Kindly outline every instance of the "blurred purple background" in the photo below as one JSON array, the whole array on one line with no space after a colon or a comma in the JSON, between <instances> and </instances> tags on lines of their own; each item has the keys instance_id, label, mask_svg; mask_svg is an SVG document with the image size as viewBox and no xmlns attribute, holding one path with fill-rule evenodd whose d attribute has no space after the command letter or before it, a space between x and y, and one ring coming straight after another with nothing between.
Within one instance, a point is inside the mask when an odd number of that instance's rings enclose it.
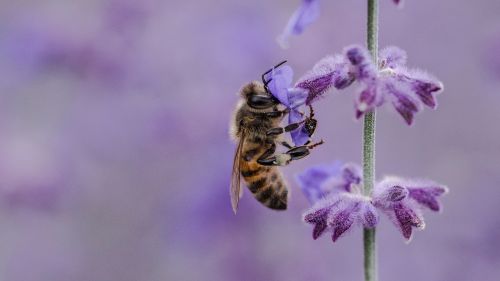
<instances>
[{"instance_id":1,"label":"blurred purple background","mask_svg":"<svg viewBox=\"0 0 500 281\"><path fill-rule=\"evenodd\" d=\"M321 18L301 36L292 38L289 50L280 49L275 40L300 1L188 1L131 0L45 1L0 1L0 281L110 280L130 281L191 280L362 280L361 230L357 229L334 245L327 236L313 242L310 227L301 222L301 213L309 205L295 184L293 175L314 164L336 161L358 161L361 157L361 122L353 121L353 91L333 92L315 106L320 124L316 136L327 141L309 157L283 169L293 195L287 212L277 213L264 208L246 191L237 216L231 213L228 189L234 146L228 138L228 123L241 86L285 58L299 76L325 55L341 51L344 46L365 41L365 1L323 1ZM377 129L377 175L396 174L407 177L427 177L448 185L451 192L443 200L445 208L441 215L426 213L427 230L416 233L411 244L405 244L396 229L384 218L378 232L380 280L497 280L500 275L500 109L500 2L496 0L472 1L407 0L404 9L397 9L390 0L381 0L380 47L393 44L409 51L409 66L426 69L441 79L445 86L438 110L418 114L414 127L407 127L390 107L379 110Z\"/></svg>"}]
</instances>

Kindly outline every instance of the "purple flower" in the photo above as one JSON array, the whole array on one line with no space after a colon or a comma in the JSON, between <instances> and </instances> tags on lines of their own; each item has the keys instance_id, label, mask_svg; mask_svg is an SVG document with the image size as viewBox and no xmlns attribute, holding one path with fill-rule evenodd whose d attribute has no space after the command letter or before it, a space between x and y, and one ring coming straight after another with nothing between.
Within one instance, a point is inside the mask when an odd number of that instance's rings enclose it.
<instances>
[{"instance_id":1,"label":"purple flower","mask_svg":"<svg viewBox=\"0 0 500 281\"><path fill-rule=\"evenodd\" d=\"M405 239L409 241L412 236L412 228L422 229L426 226L422 215L422 208L427 208L434 211L439 211L441 207L437 199L437 197L447 192L447 187L428 181L418 181L406 180L395 177L387 177L376 185L373 195L373 201L375 206L384 212L400 231Z\"/></svg>"},{"instance_id":2,"label":"purple flower","mask_svg":"<svg viewBox=\"0 0 500 281\"><path fill-rule=\"evenodd\" d=\"M305 105L308 93L305 89L297 88L292 88L291 86L293 78L293 71L291 67L287 65L282 65L272 70L269 74L265 76L266 81L270 81L268 84L268 88L272 95L277 98L280 102L282 104L289 109L289 124L301 122L304 118L300 108ZM304 145L309 139L309 135L303 123L297 129L290 132L291 137L295 145Z\"/></svg>"},{"instance_id":3,"label":"purple flower","mask_svg":"<svg viewBox=\"0 0 500 281\"><path fill-rule=\"evenodd\" d=\"M278 38L278 43L284 48L288 47L288 40L291 35L298 35L302 33L306 27L318 19L320 13L319 0L302 0L302 4L293 14L289 20L282 34Z\"/></svg>"},{"instance_id":4,"label":"purple flower","mask_svg":"<svg viewBox=\"0 0 500 281\"><path fill-rule=\"evenodd\" d=\"M388 177L376 184L371 197L362 195L361 188L362 181L361 168L355 164L345 164L339 170L339 162L332 165L317 166L307 170L297 177L299 184L313 206L304 213L304 221L314 225L313 238L316 239L326 231L331 231L333 243L354 225L361 225L367 228L374 228L378 222L378 214L377 209L388 216L388 217L400 231L405 239L409 241L412 236L413 228L423 229L425 225L421 210L425 208L438 212L441 208L437 198L447 192L447 188L431 181L417 180L407 180L396 177Z\"/></svg>"},{"instance_id":5,"label":"purple flower","mask_svg":"<svg viewBox=\"0 0 500 281\"><path fill-rule=\"evenodd\" d=\"M341 163L337 161L333 163L326 165L325 164L321 165L314 166L308 169L302 173L297 175L296 179L304 194L307 198L311 204L312 204L325 197L329 192L328 190L324 190L324 183L331 179L336 177L340 174L341 170Z\"/></svg>"},{"instance_id":6,"label":"purple flower","mask_svg":"<svg viewBox=\"0 0 500 281\"><path fill-rule=\"evenodd\" d=\"M356 101L355 112L356 118L359 118L365 113L370 111L386 102L390 102L399 114L400 114L409 126L413 123L414 115L422 110L424 104L433 109L437 108L436 95L443 90L442 83L430 75L418 70L406 69L406 52L397 47L391 46L384 49L380 52L380 61L378 67L374 64L366 48L359 46L352 46L345 49L345 55L351 66L351 71L360 85L360 89Z\"/></svg>"},{"instance_id":7,"label":"purple flower","mask_svg":"<svg viewBox=\"0 0 500 281\"><path fill-rule=\"evenodd\" d=\"M340 162L337 161L329 165L319 165L311 167L302 173L298 174L296 178L303 192L312 204L332 193L347 192L359 192L358 186L360 185L362 180L361 169L358 165L350 163L345 164L341 166Z\"/></svg>"},{"instance_id":8,"label":"purple flower","mask_svg":"<svg viewBox=\"0 0 500 281\"><path fill-rule=\"evenodd\" d=\"M313 235L313 239L316 239L328 230L332 233L332 241L335 242L347 231L354 225L361 225L368 228L374 228L378 222L378 215L374 207L370 202L370 198L359 194L344 192L343 193L331 194L327 197L322 199L315 204L312 208L305 212L303 219L306 223L314 224Z\"/></svg>"},{"instance_id":9,"label":"purple flower","mask_svg":"<svg viewBox=\"0 0 500 281\"><path fill-rule=\"evenodd\" d=\"M354 80L354 76L349 71L349 62L345 60L342 56L339 55L335 56L328 56L319 61L313 68L313 69L298 79L298 80L294 87L307 90L308 96L306 102L308 105L324 94L327 90L333 86L337 89L342 89L351 85Z\"/></svg>"},{"instance_id":10,"label":"purple flower","mask_svg":"<svg viewBox=\"0 0 500 281\"><path fill-rule=\"evenodd\" d=\"M355 164L346 164L339 168L340 164L337 162L332 165L327 165L317 166L307 170L297 177L299 184L311 203L314 203L313 207L304 213L304 221L315 225L313 231L313 239L316 239L327 230L332 232L333 243L342 235L354 225L361 225L365 227L374 228L378 221L378 215L375 208L370 202L370 198L362 195L361 190L358 186L361 182L361 168Z\"/></svg>"}]
</instances>

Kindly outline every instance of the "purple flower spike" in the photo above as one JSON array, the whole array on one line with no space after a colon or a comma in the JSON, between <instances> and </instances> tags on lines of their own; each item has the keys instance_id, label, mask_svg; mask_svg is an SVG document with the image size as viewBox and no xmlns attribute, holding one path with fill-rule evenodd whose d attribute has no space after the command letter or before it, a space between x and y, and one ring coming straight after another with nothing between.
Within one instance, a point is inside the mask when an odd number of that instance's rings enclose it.
<instances>
[{"instance_id":1,"label":"purple flower spike","mask_svg":"<svg viewBox=\"0 0 500 281\"><path fill-rule=\"evenodd\" d=\"M288 40L291 35L298 35L302 33L306 27L318 19L320 13L319 0L302 0L302 4L293 14L289 20L282 34L278 38L278 43L284 48L288 48Z\"/></svg>"},{"instance_id":2,"label":"purple flower spike","mask_svg":"<svg viewBox=\"0 0 500 281\"><path fill-rule=\"evenodd\" d=\"M304 89L308 91L308 97L305 103L308 105L319 98L333 86L337 89L342 89L348 87L354 80L354 76L349 71L349 64L342 56L336 55L338 56L328 56L319 61L313 68L313 69L300 78L295 85L295 87Z\"/></svg>"},{"instance_id":3,"label":"purple flower spike","mask_svg":"<svg viewBox=\"0 0 500 281\"><path fill-rule=\"evenodd\" d=\"M332 241L335 242L355 225L367 228L375 228L379 221L378 211L384 212L408 242L411 238L414 229L424 229L425 224L421 209L426 208L435 211L441 210L441 206L437 198L449 191L446 187L431 181L421 180L408 180L397 177L387 177L376 184L370 197L363 195L361 191L362 178L361 169L357 164L344 164L341 169L338 163L332 165L315 167L298 176L300 186L314 206L304 213L304 221L314 225L313 238L316 239L328 230L332 235Z\"/></svg>"}]
</instances>

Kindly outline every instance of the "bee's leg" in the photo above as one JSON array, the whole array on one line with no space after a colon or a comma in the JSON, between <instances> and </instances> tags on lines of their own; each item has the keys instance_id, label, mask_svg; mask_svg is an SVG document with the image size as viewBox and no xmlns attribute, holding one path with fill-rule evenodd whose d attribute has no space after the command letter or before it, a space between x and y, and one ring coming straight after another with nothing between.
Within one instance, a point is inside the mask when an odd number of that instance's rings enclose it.
<instances>
[{"instance_id":1,"label":"bee's leg","mask_svg":"<svg viewBox=\"0 0 500 281\"><path fill-rule=\"evenodd\" d=\"M305 121L306 120L302 120L302 121L296 123L292 123L288 125L283 128L283 127L272 128L267 131L266 134L269 136L279 135L285 132L290 132L295 130L299 128Z\"/></svg>"},{"instance_id":2,"label":"bee's leg","mask_svg":"<svg viewBox=\"0 0 500 281\"><path fill-rule=\"evenodd\" d=\"M276 150L276 145L273 143L270 148L265 151L257 160L258 163L262 165L268 166L271 164L266 161L265 160L274 154Z\"/></svg>"},{"instance_id":3,"label":"bee's leg","mask_svg":"<svg viewBox=\"0 0 500 281\"><path fill-rule=\"evenodd\" d=\"M289 149L293 148L292 147L288 142L284 141L283 140L280 144Z\"/></svg>"},{"instance_id":4,"label":"bee's leg","mask_svg":"<svg viewBox=\"0 0 500 281\"><path fill-rule=\"evenodd\" d=\"M287 114L289 113L290 109L287 108L283 110L277 110L269 112L263 113L267 118L279 118L283 117Z\"/></svg>"},{"instance_id":5,"label":"bee's leg","mask_svg":"<svg viewBox=\"0 0 500 281\"><path fill-rule=\"evenodd\" d=\"M320 142L314 143L310 145L305 145L293 147L284 153L278 154L268 158L266 157L262 157L257 160L258 164L269 166L283 166L288 165L291 161L300 159L310 154L310 150L324 143L322 139Z\"/></svg>"}]
</instances>

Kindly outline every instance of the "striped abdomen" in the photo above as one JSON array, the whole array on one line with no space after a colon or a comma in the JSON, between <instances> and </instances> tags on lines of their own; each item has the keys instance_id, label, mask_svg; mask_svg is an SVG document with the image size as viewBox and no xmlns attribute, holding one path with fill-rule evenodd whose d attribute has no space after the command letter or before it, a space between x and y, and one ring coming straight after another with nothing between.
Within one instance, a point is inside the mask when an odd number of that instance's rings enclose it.
<instances>
[{"instance_id":1,"label":"striped abdomen","mask_svg":"<svg viewBox=\"0 0 500 281\"><path fill-rule=\"evenodd\" d=\"M280 172L277 167L271 166L264 166L257 163L257 159L265 152L266 148L265 146L254 144L256 146L246 145L243 149L240 166L241 174L249 189L258 201L271 209L280 210L285 210L287 207L288 191Z\"/></svg>"}]
</instances>

